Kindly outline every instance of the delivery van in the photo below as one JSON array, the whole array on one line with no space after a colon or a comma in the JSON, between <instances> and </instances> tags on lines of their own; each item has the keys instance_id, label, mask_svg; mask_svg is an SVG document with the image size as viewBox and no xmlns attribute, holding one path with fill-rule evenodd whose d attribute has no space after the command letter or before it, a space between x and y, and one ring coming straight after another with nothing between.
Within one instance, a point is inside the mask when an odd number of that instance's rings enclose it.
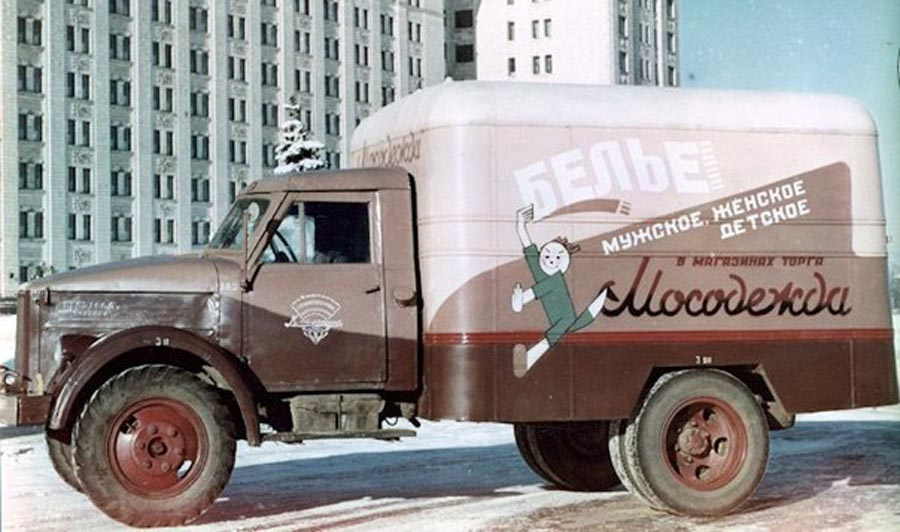
<instances>
[{"instance_id":1,"label":"delivery van","mask_svg":"<svg viewBox=\"0 0 900 532\"><path fill-rule=\"evenodd\" d=\"M770 431L791 427L796 413L886 405L899 401L887 290L885 227L875 128L866 110L847 98L822 95L515 83L449 82L408 96L365 119L353 134L351 170L305 173L255 181L238 198L207 249L200 255L144 258L59 274L27 284L19 291L16 368L4 370L0 418L11 424L45 424L51 458L59 474L114 519L137 526L182 524L202 514L226 485L234 463L235 440L296 442L316 438L362 437L394 439L414 434L385 424L394 417L511 423L524 461L549 484L571 490L606 490L621 484L654 507L672 513L701 516L729 513L748 499L764 476Z\"/></svg>"}]
</instances>

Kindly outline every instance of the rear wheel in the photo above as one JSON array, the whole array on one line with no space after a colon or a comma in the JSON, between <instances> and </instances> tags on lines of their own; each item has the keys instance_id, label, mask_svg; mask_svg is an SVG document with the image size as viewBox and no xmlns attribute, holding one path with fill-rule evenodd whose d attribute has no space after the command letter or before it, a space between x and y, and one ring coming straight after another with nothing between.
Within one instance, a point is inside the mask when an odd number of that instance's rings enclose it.
<instances>
[{"instance_id":1,"label":"rear wheel","mask_svg":"<svg viewBox=\"0 0 900 532\"><path fill-rule=\"evenodd\" d=\"M130 369L113 378L96 391L79 418L73 438L75 470L85 492L104 513L121 522L138 527L181 525L197 517L215 501L229 479L233 467L235 449L234 428L227 409L218 391L186 371L171 366L149 365Z\"/></svg>"},{"instance_id":2,"label":"rear wheel","mask_svg":"<svg viewBox=\"0 0 900 532\"><path fill-rule=\"evenodd\" d=\"M670 512L695 516L715 516L730 512L746 501L756 489L764 474L768 455L769 435L765 417L756 399L743 383L726 373L714 370L676 372L661 377L648 394L639 413L627 428L625 441L627 468L633 475L634 484L654 506Z\"/></svg>"},{"instance_id":3,"label":"rear wheel","mask_svg":"<svg viewBox=\"0 0 900 532\"><path fill-rule=\"evenodd\" d=\"M64 482L77 491L82 492L80 482L74 472L71 444L62 441L45 432L45 439L48 449L48 454L54 469Z\"/></svg>"},{"instance_id":4,"label":"rear wheel","mask_svg":"<svg viewBox=\"0 0 900 532\"><path fill-rule=\"evenodd\" d=\"M516 425L516 438L523 458L530 467L543 478L555 485L564 489L580 491L599 491L606 490L618 485L619 481L610 461L607 444L607 422L571 422L569 423L537 424Z\"/></svg>"},{"instance_id":5,"label":"rear wheel","mask_svg":"<svg viewBox=\"0 0 900 532\"><path fill-rule=\"evenodd\" d=\"M608 448L612 465L619 479L627 491L649 502L646 496L637 486L634 479L634 474L630 469L626 459L627 450L625 445L626 431L628 424L628 420L615 420L610 422L608 437Z\"/></svg>"},{"instance_id":6,"label":"rear wheel","mask_svg":"<svg viewBox=\"0 0 900 532\"><path fill-rule=\"evenodd\" d=\"M553 484L558 484L558 479L554 478L545 470L539 466L535 459L532 447L528 440L529 425L517 424L514 427L514 432L517 445L520 454L530 469L547 482Z\"/></svg>"}]
</instances>

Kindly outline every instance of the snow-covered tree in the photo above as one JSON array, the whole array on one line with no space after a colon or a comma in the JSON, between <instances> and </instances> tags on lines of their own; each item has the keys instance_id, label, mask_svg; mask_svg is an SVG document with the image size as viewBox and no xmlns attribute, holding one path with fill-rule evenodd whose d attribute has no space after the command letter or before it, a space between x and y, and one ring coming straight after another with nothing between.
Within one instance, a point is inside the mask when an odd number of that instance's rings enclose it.
<instances>
[{"instance_id":1,"label":"snow-covered tree","mask_svg":"<svg viewBox=\"0 0 900 532\"><path fill-rule=\"evenodd\" d=\"M315 139L309 138L309 134L300 118L300 108L292 98L286 107L287 119L281 126L281 140L275 151L275 157L278 165L273 172L278 175L290 173L297 171L306 171L318 169L326 166L323 149L324 145Z\"/></svg>"}]
</instances>

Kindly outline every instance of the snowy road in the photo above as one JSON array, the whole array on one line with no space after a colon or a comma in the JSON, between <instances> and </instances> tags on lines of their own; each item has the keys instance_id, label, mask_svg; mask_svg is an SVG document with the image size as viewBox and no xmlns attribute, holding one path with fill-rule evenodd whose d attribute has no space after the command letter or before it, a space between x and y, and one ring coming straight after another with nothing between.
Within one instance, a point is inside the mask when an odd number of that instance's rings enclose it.
<instances>
[{"instance_id":1,"label":"snowy road","mask_svg":"<svg viewBox=\"0 0 900 532\"><path fill-rule=\"evenodd\" d=\"M503 425L442 422L425 424L417 438L395 443L360 441L319 441L300 446L268 443L259 448L240 447L235 474L220 500L190 530L316 530L320 529L401 530L541 529L744 530L900 530L900 406L878 409L806 416L791 430L774 433L768 473L756 496L738 514L717 520L692 520L656 513L620 489L609 493L574 493L556 490L543 484L520 459L509 428ZM4 531L89 530L93 532L122 529L57 478L49 463L41 433L23 434L0 428L2 460L2 527Z\"/></svg>"}]
</instances>

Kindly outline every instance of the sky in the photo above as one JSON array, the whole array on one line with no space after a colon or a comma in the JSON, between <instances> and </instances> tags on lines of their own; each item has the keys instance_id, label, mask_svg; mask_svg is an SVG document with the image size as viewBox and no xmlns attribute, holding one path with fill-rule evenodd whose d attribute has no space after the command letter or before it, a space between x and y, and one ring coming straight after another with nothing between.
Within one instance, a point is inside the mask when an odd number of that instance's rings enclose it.
<instances>
[{"instance_id":1,"label":"sky","mask_svg":"<svg viewBox=\"0 0 900 532\"><path fill-rule=\"evenodd\" d=\"M863 102L873 116L879 131L879 145L889 234L892 238L889 248L895 271L900 271L900 62L900 0L679 0L680 18L679 24L681 73L681 86L726 89L776 90L837 93L853 97Z\"/></svg>"}]
</instances>

